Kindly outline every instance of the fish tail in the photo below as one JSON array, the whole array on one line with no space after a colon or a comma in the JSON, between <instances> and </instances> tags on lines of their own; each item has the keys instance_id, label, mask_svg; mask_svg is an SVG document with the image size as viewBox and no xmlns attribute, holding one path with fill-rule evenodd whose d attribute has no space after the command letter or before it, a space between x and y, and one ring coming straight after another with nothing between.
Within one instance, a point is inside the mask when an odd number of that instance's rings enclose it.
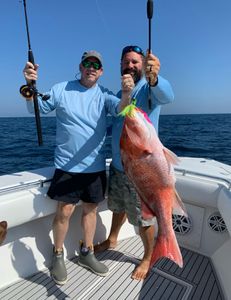
<instances>
[{"instance_id":1,"label":"fish tail","mask_svg":"<svg viewBox=\"0 0 231 300\"><path fill-rule=\"evenodd\" d=\"M174 231L167 237L165 236L158 236L153 251L150 264L150 270L156 262L161 258L165 257L168 258L174 262L181 268L183 267L183 259L176 238Z\"/></svg>"}]
</instances>

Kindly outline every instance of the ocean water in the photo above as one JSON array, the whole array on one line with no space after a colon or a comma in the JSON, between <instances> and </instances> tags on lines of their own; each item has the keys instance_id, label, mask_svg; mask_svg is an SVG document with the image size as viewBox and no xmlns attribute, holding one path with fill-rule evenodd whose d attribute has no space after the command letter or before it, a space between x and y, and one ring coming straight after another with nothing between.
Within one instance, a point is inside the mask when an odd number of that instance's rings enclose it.
<instances>
[{"instance_id":1,"label":"ocean water","mask_svg":"<svg viewBox=\"0 0 231 300\"><path fill-rule=\"evenodd\" d=\"M213 159L231 165L231 114L206 114L198 115L160 115L159 137L164 145L175 153L180 156L200 157ZM26 118L0 118L0 175L8 174L21 171L35 169L53 165L55 142L55 128L56 124L55 117L41 117L43 140L43 146L39 147L37 141L36 127L34 118L28 117ZM108 137L107 144L107 157L110 157L110 137ZM110 135L110 127L108 131Z\"/></svg>"}]
</instances>

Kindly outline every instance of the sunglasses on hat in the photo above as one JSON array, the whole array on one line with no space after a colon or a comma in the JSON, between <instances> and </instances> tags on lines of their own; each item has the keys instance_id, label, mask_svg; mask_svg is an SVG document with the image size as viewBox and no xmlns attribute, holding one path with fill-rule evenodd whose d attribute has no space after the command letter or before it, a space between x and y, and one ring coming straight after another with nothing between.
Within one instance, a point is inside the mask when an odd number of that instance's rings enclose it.
<instances>
[{"instance_id":1,"label":"sunglasses on hat","mask_svg":"<svg viewBox=\"0 0 231 300\"><path fill-rule=\"evenodd\" d=\"M143 57L144 55L143 50L138 46L134 46L130 45L132 46L127 46L123 48L122 53L121 60L125 54L129 52L135 52L142 55Z\"/></svg>"}]
</instances>

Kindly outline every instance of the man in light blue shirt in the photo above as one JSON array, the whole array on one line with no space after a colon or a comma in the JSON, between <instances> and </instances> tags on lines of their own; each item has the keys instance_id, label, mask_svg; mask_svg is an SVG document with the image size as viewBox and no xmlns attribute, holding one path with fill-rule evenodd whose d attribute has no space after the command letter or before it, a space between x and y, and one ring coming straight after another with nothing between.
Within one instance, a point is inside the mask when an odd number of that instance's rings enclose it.
<instances>
[{"instance_id":1,"label":"man in light blue shirt","mask_svg":"<svg viewBox=\"0 0 231 300\"><path fill-rule=\"evenodd\" d=\"M140 200L133 186L125 175L121 160L120 149L120 140L123 124L123 117L118 118L113 118L112 133L112 162L110 168L108 203L109 209L113 211L112 225L108 239L95 247L95 251L102 251L109 248L115 248L120 229L127 217L130 224L139 227L140 234L144 247L144 255L142 261L134 270L131 277L137 280L145 279L147 275L148 271L154 244L154 219L144 220L141 213L141 205ZM137 100L136 105L147 113L158 133L158 128L159 116L162 105L172 102L174 98L173 92L170 83L159 75L160 63L157 57L150 53L145 56L141 48L137 46L128 46L123 49L121 59L121 75L128 74L132 76L135 86L130 96ZM122 94L120 90L118 97Z\"/></svg>"},{"instance_id":2,"label":"man in light blue shirt","mask_svg":"<svg viewBox=\"0 0 231 300\"><path fill-rule=\"evenodd\" d=\"M96 82L103 73L102 58L98 52L92 50L84 53L79 66L81 76L80 80L68 81L57 84L53 86L47 95L48 101L43 101L40 97L38 100L39 109L41 113L48 113L56 109L56 134L55 165L56 169L50 186L48 192L49 197L58 201L57 209L53 224L54 247L51 274L56 283L62 285L67 281L67 273L64 261L63 246L68 229L70 218L75 208L76 203L81 199L83 203L82 207L83 211L82 216L83 240L80 245L79 259L78 264L89 269L100 276L106 276L108 272L107 266L97 260L94 254L93 247L93 241L96 225L96 215L98 203L104 200L104 195L106 184L105 157L103 149L106 133L106 115L109 113L116 117L119 112L129 103L130 93L133 88L134 82L129 74L122 76L122 92L121 101L109 91ZM24 69L24 75L29 85L32 80L37 80L37 73L38 65L34 65L28 62ZM33 102L28 99L27 104L29 112L33 112Z\"/></svg>"}]
</instances>

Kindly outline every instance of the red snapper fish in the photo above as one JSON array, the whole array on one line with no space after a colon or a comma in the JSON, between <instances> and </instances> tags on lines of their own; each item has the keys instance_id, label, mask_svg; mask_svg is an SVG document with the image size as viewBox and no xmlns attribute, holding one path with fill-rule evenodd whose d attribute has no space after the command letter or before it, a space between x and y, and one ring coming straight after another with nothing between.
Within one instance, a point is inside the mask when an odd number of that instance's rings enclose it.
<instances>
[{"instance_id":1,"label":"red snapper fish","mask_svg":"<svg viewBox=\"0 0 231 300\"><path fill-rule=\"evenodd\" d=\"M124 123L120 140L120 145L122 161L126 175L133 184L141 200L142 217L145 219L156 217L158 225L158 233L150 264L150 268L162 257L167 257L173 261L181 267L183 266L183 260L172 225L172 212L174 207L180 210L181 214L186 215L183 203L180 198L175 189L175 179L173 165L179 162L178 157L172 152L163 146L156 133L155 129L147 115L142 110L137 108L134 104L131 104L122 111L121 115L125 116Z\"/></svg>"}]
</instances>

